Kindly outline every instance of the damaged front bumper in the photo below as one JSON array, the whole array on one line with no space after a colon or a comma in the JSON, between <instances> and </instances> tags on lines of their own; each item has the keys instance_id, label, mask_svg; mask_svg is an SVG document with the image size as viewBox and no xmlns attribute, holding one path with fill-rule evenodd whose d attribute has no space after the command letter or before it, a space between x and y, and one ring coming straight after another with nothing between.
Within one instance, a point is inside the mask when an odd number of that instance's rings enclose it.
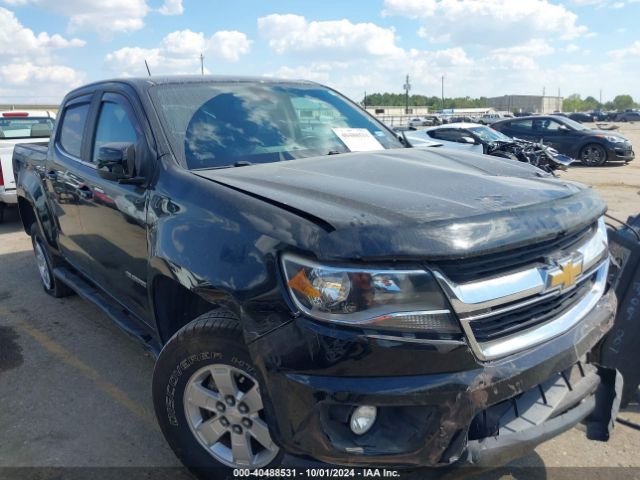
<instances>
[{"instance_id":1,"label":"damaged front bumper","mask_svg":"<svg viewBox=\"0 0 640 480\"><path fill-rule=\"evenodd\" d=\"M357 467L384 466L412 468L426 466L500 466L530 451L537 445L585 420L590 423L591 436L603 439L610 425L615 404L615 377L590 362L589 352L611 327L615 311L615 296L608 292L584 319L567 332L538 346L499 360L484 363L477 360L464 342L436 342L424 344L385 339L368 332L336 328L300 318L253 342L249 347L265 386L265 407L270 417L275 419L271 427L274 440L289 454L331 464ZM354 435L348 427L350 413L358 405L375 405L378 409L378 417L373 428L362 436Z\"/></svg>"}]
</instances>

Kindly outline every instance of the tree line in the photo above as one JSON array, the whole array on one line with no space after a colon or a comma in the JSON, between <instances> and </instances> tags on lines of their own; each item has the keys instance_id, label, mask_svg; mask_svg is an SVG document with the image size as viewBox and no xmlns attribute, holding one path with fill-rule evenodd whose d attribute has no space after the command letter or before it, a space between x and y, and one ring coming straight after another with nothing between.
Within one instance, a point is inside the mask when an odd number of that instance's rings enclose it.
<instances>
[{"instance_id":1,"label":"tree line","mask_svg":"<svg viewBox=\"0 0 640 480\"><path fill-rule=\"evenodd\" d=\"M583 99L579 94L571 94L563 100L563 111L567 112L580 111L589 111L598 109L609 110L623 110L631 108L638 108L640 104L636 103L631 95L618 95L613 100L601 103L591 95ZM487 97L472 98L468 96L462 97L444 98L444 102L439 96L411 95L407 98L409 107L428 107L432 110L462 108L478 108L487 106ZM405 106L407 100L404 93L368 93L363 99L361 103L367 106Z\"/></svg>"},{"instance_id":2,"label":"tree line","mask_svg":"<svg viewBox=\"0 0 640 480\"><path fill-rule=\"evenodd\" d=\"M485 107L487 99L486 97L474 98L468 97L444 98L444 106L441 98L436 96L414 95L409 95L409 107L422 107L427 106L431 109L441 109ZM362 104L368 106L406 106L406 98L405 94L386 93L367 94L362 100Z\"/></svg>"},{"instance_id":3,"label":"tree line","mask_svg":"<svg viewBox=\"0 0 640 480\"><path fill-rule=\"evenodd\" d=\"M603 110L615 110L624 111L625 109L636 108L640 106L636 103L631 95L617 95L613 100L601 103L592 96L587 96L583 100L579 94L571 94L563 100L563 111L567 112L582 111L589 111L598 109Z\"/></svg>"}]
</instances>

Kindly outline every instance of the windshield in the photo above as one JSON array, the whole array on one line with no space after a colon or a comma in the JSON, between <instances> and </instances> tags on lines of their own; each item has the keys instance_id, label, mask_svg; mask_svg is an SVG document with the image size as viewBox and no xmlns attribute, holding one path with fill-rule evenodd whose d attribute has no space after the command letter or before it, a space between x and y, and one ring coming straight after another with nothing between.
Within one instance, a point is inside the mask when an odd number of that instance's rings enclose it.
<instances>
[{"instance_id":1,"label":"windshield","mask_svg":"<svg viewBox=\"0 0 640 480\"><path fill-rule=\"evenodd\" d=\"M565 117L561 117L558 121L575 130L587 130L589 129L582 124L569 118Z\"/></svg>"},{"instance_id":2,"label":"windshield","mask_svg":"<svg viewBox=\"0 0 640 480\"><path fill-rule=\"evenodd\" d=\"M13 139L36 138L46 138L50 137L54 122L53 118L41 117L24 117L16 118L0 117L0 139Z\"/></svg>"},{"instance_id":3,"label":"windshield","mask_svg":"<svg viewBox=\"0 0 640 480\"><path fill-rule=\"evenodd\" d=\"M175 155L191 169L221 168L234 165L240 162L265 163L353 151L378 150L404 147L397 138L380 123L370 117L337 93L320 86L259 83L213 83L205 83L156 86L150 92L158 111Z\"/></svg>"},{"instance_id":4,"label":"windshield","mask_svg":"<svg viewBox=\"0 0 640 480\"><path fill-rule=\"evenodd\" d=\"M507 136L502 133L485 126L470 127L469 130L479 137L483 142L490 143L496 141L510 142L514 140Z\"/></svg>"}]
</instances>

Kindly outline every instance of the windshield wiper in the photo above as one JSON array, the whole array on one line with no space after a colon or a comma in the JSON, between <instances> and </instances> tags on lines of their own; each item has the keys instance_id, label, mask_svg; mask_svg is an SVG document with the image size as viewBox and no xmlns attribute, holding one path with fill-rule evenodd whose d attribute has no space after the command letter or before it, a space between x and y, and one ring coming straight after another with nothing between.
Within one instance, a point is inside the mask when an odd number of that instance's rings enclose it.
<instances>
[{"instance_id":1,"label":"windshield wiper","mask_svg":"<svg viewBox=\"0 0 640 480\"><path fill-rule=\"evenodd\" d=\"M346 152L343 152L335 150L333 150L329 151L326 155L336 155L341 154Z\"/></svg>"}]
</instances>

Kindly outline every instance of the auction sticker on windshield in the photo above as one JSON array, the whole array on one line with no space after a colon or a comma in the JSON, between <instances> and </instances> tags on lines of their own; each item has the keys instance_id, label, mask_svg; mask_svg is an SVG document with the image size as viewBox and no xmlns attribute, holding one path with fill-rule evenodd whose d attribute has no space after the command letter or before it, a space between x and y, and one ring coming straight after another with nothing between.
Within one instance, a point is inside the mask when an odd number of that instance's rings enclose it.
<instances>
[{"instance_id":1,"label":"auction sticker on windshield","mask_svg":"<svg viewBox=\"0 0 640 480\"><path fill-rule=\"evenodd\" d=\"M364 128L333 128L333 131L351 152L356 152L382 150L385 148L380 143L370 132L370 131Z\"/></svg>"}]
</instances>

